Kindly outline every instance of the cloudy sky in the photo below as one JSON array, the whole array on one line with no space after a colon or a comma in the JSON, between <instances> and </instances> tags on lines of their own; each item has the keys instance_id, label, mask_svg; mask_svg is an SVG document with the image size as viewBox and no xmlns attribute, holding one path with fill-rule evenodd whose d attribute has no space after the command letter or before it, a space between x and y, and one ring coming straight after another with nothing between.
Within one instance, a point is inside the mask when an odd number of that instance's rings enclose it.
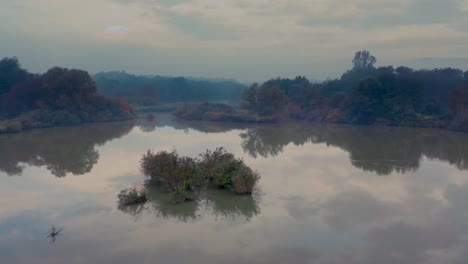
<instances>
[{"instance_id":1,"label":"cloudy sky","mask_svg":"<svg viewBox=\"0 0 468 264\"><path fill-rule=\"evenodd\" d=\"M93 73L105 70L125 70L133 73L232 78L245 82L261 81L276 76L290 77L301 75L318 80L337 76L351 66L351 60L355 51L367 48L378 58L378 65L401 64L417 67L441 67L450 65L468 70L468 0L1 0L0 17L0 57L17 56L25 68L35 72L42 72L55 65L85 69Z\"/></svg>"}]
</instances>

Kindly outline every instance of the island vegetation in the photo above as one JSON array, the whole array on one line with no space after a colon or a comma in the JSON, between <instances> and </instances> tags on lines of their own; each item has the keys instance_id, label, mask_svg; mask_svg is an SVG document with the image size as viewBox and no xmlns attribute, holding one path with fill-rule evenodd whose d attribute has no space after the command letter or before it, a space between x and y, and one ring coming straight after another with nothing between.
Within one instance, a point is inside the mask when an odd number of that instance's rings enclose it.
<instances>
[{"instance_id":1,"label":"island vegetation","mask_svg":"<svg viewBox=\"0 0 468 264\"><path fill-rule=\"evenodd\" d=\"M242 104L238 107L218 103L188 104L177 112L177 117L191 120L246 122L279 122L288 119L295 119L320 122L371 125L400 126L442 128L468 132L468 71L464 72L460 69L448 68L428 70L416 70L401 66L396 68L392 66L379 67L375 66L377 59L367 51L358 51L353 60L353 68L347 71L339 79L327 80L321 83L313 83L304 77L299 76L294 79L272 79L262 84L254 84L244 91Z\"/></svg>"},{"instance_id":2,"label":"island vegetation","mask_svg":"<svg viewBox=\"0 0 468 264\"><path fill-rule=\"evenodd\" d=\"M26 129L59 126L77 125L84 123L123 120L135 118L132 107L122 99L111 99L97 93L97 89L94 81L86 71L55 67L42 74L33 74L22 68L16 58L5 58L0 61L0 133L6 133L19 132Z\"/></svg>"},{"instance_id":3,"label":"island vegetation","mask_svg":"<svg viewBox=\"0 0 468 264\"><path fill-rule=\"evenodd\" d=\"M147 201L146 195L146 191L144 187L140 187L134 186L133 187L125 189L120 192L118 196L120 206L132 205L142 203Z\"/></svg>"},{"instance_id":4,"label":"island vegetation","mask_svg":"<svg viewBox=\"0 0 468 264\"><path fill-rule=\"evenodd\" d=\"M198 193L210 187L214 187L221 189L229 190L238 195L251 195L260 177L257 172L248 167L242 159L237 158L231 153L227 152L224 148L220 147L213 151L207 150L195 158L179 156L176 150L170 152L166 151L155 153L149 151L142 157L140 166L143 174L149 177L148 184L160 187L162 191L170 192L173 203L181 203L195 200L195 196L190 194ZM143 191L134 189L124 189L118 196L120 204L132 204L145 201Z\"/></svg>"}]
</instances>

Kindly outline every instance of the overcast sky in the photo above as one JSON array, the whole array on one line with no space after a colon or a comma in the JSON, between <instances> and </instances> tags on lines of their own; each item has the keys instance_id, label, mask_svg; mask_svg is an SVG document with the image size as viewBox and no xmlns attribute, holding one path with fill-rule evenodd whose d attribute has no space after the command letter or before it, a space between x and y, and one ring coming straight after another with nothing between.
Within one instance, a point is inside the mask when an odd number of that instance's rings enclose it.
<instances>
[{"instance_id":1,"label":"overcast sky","mask_svg":"<svg viewBox=\"0 0 468 264\"><path fill-rule=\"evenodd\" d=\"M450 65L468 70L468 0L0 0L0 57L17 56L24 67L34 72L42 72L55 65L85 69L92 73L110 70L125 70L132 73L232 78L245 82L261 81L275 76L290 77L301 75L320 80L337 76L351 66L352 57L357 50L367 49L378 58L378 65L401 64L417 67L441 67Z\"/></svg>"}]
</instances>

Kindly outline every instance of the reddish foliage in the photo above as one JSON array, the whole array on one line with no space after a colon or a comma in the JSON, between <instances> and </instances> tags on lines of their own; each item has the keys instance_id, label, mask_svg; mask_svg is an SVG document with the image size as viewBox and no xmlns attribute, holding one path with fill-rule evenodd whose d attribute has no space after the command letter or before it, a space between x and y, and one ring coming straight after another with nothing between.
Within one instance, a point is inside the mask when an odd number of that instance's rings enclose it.
<instances>
[{"instance_id":1,"label":"reddish foliage","mask_svg":"<svg viewBox=\"0 0 468 264\"><path fill-rule=\"evenodd\" d=\"M97 90L94 82L87 72L80 70L70 70L56 67L51 69L46 73L34 79L19 83L12 87L11 90L2 96L2 107L1 111L9 117L14 117L27 112L35 110L65 111L79 116L82 122L95 121L105 121L109 120L130 118L134 116L132 107L126 102L120 99L109 99L96 93Z\"/></svg>"},{"instance_id":2,"label":"reddish foliage","mask_svg":"<svg viewBox=\"0 0 468 264\"><path fill-rule=\"evenodd\" d=\"M457 89L453 90L449 96L449 108L452 112L454 115L458 115L465 114L468 110L468 83L464 85L457 88Z\"/></svg>"}]
</instances>

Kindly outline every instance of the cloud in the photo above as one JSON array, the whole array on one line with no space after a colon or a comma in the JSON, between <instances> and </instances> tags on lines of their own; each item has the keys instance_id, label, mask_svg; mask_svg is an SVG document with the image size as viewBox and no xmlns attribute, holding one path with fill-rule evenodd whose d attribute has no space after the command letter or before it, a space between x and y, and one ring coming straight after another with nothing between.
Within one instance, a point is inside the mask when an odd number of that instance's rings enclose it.
<instances>
[{"instance_id":1,"label":"cloud","mask_svg":"<svg viewBox=\"0 0 468 264\"><path fill-rule=\"evenodd\" d=\"M373 224L380 223L391 218L397 211L396 206L386 202L379 201L369 193L362 190L352 190L354 191L343 192L334 197L323 204L324 216L328 224L334 231L341 232L347 231L360 226L370 226Z\"/></svg>"},{"instance_id":2,"label":"cloud","mask_svg":"<svg viewBox=\"0 0 468 264\"><path fill-rule=\"evenodd\" d=\"M166 20L170 27L181 32L197 39L204 40L215 40L230 39L234 39L238 36L235 31L224 28L223 26L213 22L200 20L195 17L185 15L174 12L168 12L166 16Z\"/></svg>"},{"instance_id":3,"label":"cloud","mask_svg":"<svg viewBox=\"0 0 468 264\"><path fill-rule=\"evenodd\" d=\"M125 70L142 73L141 69L147 69L146 73L155 73L162 68L174 75L187 75L205 77L231 77L245 81L257 81L276 76L291 77L302 75L315 79L339 76L348 65L354 52L361 49L369 49L383 65L395 60L404 65L404 61L423 57L454 58L468 53L468 7L467 0L351 0L347 1L335 0L171 0L72 0L68 1L52 0L25 0L20 3L6 3L0 11L1 33L8 41L0 43L0 50L7 55L15 55L21 58L41 60L50 64L69 64L73 56L59 49L65 45L76 54L100 54L101 47L106 46L110 49L118 49L120 54L140 52L145 52L137 66L129 65ZM32 46L39 41L57 53L66 53L68 57L56 54L53 61L40 55L31 55L31 49L40 54L51 53ZM93 62L84 62L90 69L98 66ZM18 43L26 38L34 40L27 43ZM188 56L182 64L183 56ZM168 55L161 59L160 54ZM100 61L107 59L102 55Z\"/></svg>"},{"instance_id":4,"label":"cloud","mask_svg":"<svg viewBox=\"0 0 468 264\"><path fill-rule=\"evenodd\" d=\"M108 25L105 29L106 32L111 33L117 33L124 32L128 31L128 27L120 25Z\"/></svg>"}]
</instances>

